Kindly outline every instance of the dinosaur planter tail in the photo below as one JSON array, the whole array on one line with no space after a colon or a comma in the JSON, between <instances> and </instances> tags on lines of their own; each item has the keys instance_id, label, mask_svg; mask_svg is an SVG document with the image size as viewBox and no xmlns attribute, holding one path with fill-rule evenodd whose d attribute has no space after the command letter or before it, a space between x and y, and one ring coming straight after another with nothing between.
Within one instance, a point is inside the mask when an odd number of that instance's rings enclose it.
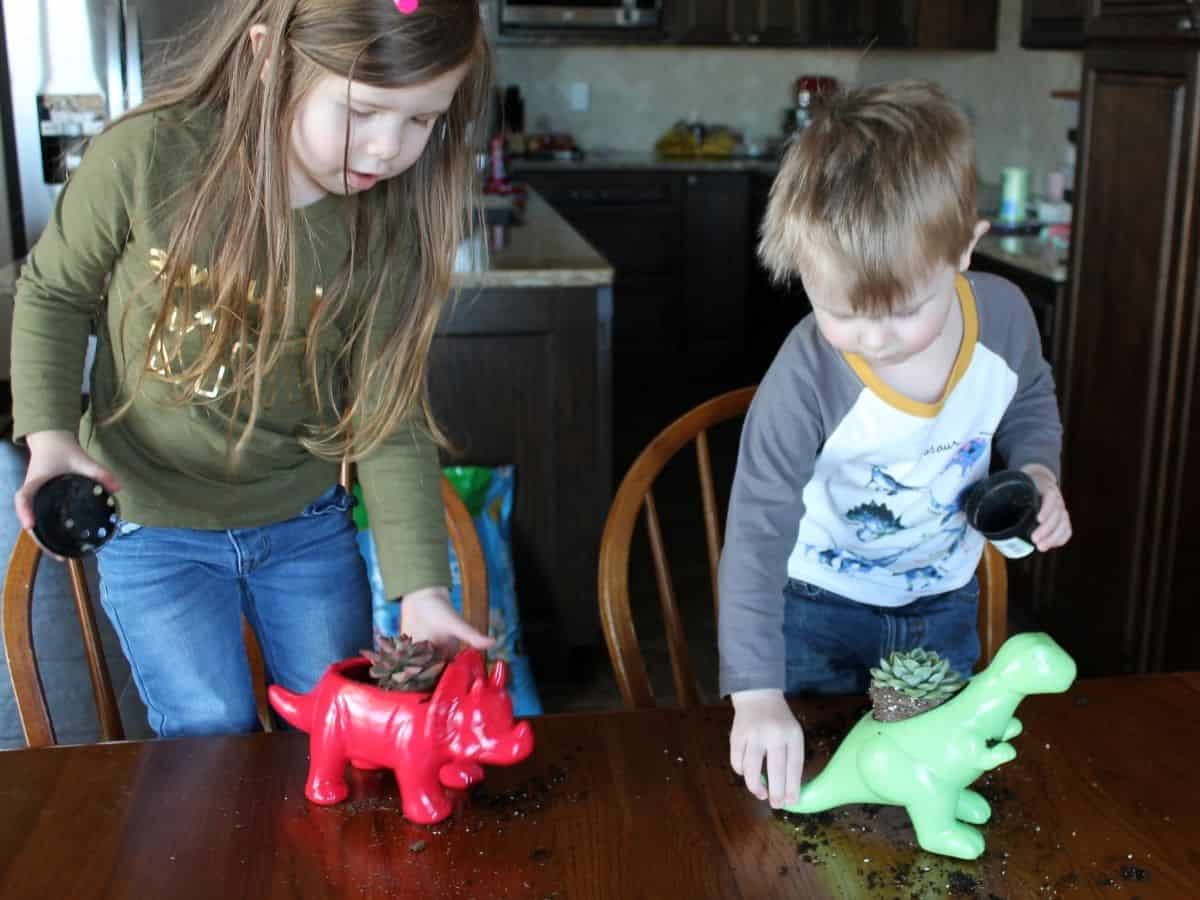
<instances>
[{"instance_id":1,"label":"dinosaur planter tail","mask_svg":"<svg viewBox=\"0 0 1200 900\"><path fill-rule=\"evenodd\" d=\"M986 823L992 812L985 798L967 787L985 772L1015 758L1016 751L1010 742L1023 728L1012 712L1028 694L1064 692L1075 681L1076 663L1047 633L1023 633L1006 640L990 665L971 680L957 695L938 707L902 721L879 722L869 712L849 732L823 771L802 788L798 804L786 808L789 812L810 813L849 803L893 804L905 807L913 823L919 845L926 850L963 859L977 859L984 849L984 838L975 825Z\"/></svg>"},{"instance_id":2,"label":"dinosaur planter tail","mask_svg":"<svg viewBox=\"0 0 1200 900\"><path fill-rule=\"evenodd\" d=\"M453 809L445 788L465 788L484 779L482 764L511 765L526 759L533 750L533 733L528 723L513 724L512 705L505 688L507 666L498 661L489 679L481 653L467 649L447 666L432 694L385 690L351 675L365 676L370 663L363 657L332 664L311 692L298 695L273 684L269 689L270 703L284 719L310 735L310 765L305 794L314 804L329 805L343 801L349 793L344 770L347 762L360 769L393 769L400 789L405 817L424 825L445 819Z\"/></svg>"}]
</instances>

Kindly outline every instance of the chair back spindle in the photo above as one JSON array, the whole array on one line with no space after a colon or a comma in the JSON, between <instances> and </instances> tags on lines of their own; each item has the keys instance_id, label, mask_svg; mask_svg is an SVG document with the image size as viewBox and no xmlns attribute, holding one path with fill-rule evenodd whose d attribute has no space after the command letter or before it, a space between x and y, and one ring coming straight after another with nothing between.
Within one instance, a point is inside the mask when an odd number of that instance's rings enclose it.
<instances>
[{"instance_id":1,"label":"chair back spindle","mask_svg":"<svg viewBox=\"0 0 1200 900\"><path fill-rule=\"evenodd\" d=\"M57 744L34 647L32 609L35 578L44 553L28 532L21 531L13 548L4 582L2 620L4 646L17 707L27 745L32 748ZM448 534L458 557L462 588L464 620L486 634L489 616L486 564L475 527L468 509L443 475L441 485ZM100 741L121 740L125 737L101 642L95 613L81 560L67 560L73 597L80 624L98 718ZM259 721L265 731L275 730L267 697L267 671L259 643L249 622L243 617L242 632L254 688ZM354 478L353 465L343 462L339 482L349 490Z\"/></svg>"},{"instance_id":2,"label":"chair back spindle","mask_svg":"<svg viewBox=\"0 0 1200 900\"><path fill-rule=\"evenodd\" d=\"M687 444L695 445L709 578L715 619L719 616L718 565L723 542L708 431L723 422L746 415L756 388L748 387L717 396L693 408L659 433L638 456L622 481L610 507L601 542L598 584L602 626L616 680L625 705L632 708L654 707L656 703L632 617L629 590L629 567L633 535L639 514L644 516L654 568L654 575L670 657L676 700L682 706L695 706L703 701L690 659L675 587L667 561L664 536L653 488L664 468ZM987 543L977 571L980 587L978 626L981 652L978 669L987 665L1007 636L1007 581L1004 557Z\"/></svg>"}]
</instances>

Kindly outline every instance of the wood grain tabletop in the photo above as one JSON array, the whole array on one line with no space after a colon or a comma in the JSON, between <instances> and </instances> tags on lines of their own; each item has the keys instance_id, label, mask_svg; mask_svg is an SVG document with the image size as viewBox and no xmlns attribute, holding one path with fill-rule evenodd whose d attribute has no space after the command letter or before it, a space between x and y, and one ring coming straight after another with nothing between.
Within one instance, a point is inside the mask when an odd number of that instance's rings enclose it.
<instances>
[{"instance_id":1,"label":"wood grain tabletop","mask_svg":"<svg viewBox=\"0 0 1200 900\"><path fill-rule=\"evenodd\" d=\"M995 809L983 858L971 863L921 852L903 810L859 805L812 816L780 815L750 795L728 767L729 707L558 715L532 719L537 745L532 758L510 769L490 768L482 789L462 798L454 817L437 827L417 826L402 819L391 773L352 773L352 798L340 807L320 808L303 798L308 739L299 732L139 742L0 752L0 898L132 898L479 898L722 898L945 897L1014 898L1054 897L1191 898L1200 894L1200 673L1083 680L1064 695L1029 697L1017 711L1026 731L1014 741L1019 757L976 783ZM808 774L816 773L865 706L857 697L797 700L808 737Z\"/></svg>"}]
</instances>

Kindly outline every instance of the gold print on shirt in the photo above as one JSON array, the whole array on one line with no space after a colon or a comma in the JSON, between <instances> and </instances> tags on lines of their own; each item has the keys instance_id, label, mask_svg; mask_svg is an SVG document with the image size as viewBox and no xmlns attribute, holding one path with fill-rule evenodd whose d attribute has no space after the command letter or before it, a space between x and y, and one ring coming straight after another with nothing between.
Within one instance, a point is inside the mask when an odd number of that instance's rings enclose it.
<instances>
[{"instance_id":1,"label":"gold print on shirt","mask_svg":"<svg viewBox=\"0 0 1200 900\"><path fill-rule=\"evenodd\" d=\"M186 321L179 306L170 300L171 307L165 328L155 337L152 324L149 338L154 344L149 363L150 370L161 376L169 377L174 375L172 360L180 358L185 338L197 330L207 328L211 334L216 328L216 316L211 308L196 310ZM286 385L287 391L286 403L293 404L299 402L307 379L302 370L297 378L276 378L272 395L263 399L268 407L278 400L278 389ZM229 366L221 364L207 386L198 379L195 386L197 395L213 401L220 395ZM192 264L187 280L193 288L206 285L209 280L209 269ZM166 252L158 248L150 248L149 263L152 270L161 276L166 264ZM256 293L256 281L250 281L248 303L253 315L251 330L257 331L257 307L261 299ZM232 346L231 357L237 357L243 350L243 343L239 341ZM323 298L323 287L317 285L314 294L314 302ZM172 287L185 288L183 279L177 279Z\"/></svg>"}]
</instances>

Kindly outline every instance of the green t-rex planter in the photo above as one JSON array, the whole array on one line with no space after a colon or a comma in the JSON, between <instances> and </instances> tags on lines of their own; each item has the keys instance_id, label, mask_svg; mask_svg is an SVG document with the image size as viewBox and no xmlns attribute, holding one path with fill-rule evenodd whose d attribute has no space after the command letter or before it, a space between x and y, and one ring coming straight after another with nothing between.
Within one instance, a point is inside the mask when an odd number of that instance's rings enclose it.
<instances>
[{"instance_id":1,"label":"green t-rex planter","mask_svg":"<svg viewBox=\"0 0 1200 900\"><path fill-rule=\"evenodd\" d=\"M880 723L869 712L853 727L822 772L802 788L798 803L785 809L793 813L811 813L850 803L892 804L905 807L913 823L919 845L928 851L965 859L978 859L985 846L980 830L964 823L985 824L992 812L986 798L968 788L982 773L1013 759L1017 753L1009 741L1021 733L1022 725L1012 714L1026 694L1066 692L1076 677L1076 663L1048 634L1023 632L1005 641L990 664L947 702L906 720Z\"/></svg>"}]
</instances>

